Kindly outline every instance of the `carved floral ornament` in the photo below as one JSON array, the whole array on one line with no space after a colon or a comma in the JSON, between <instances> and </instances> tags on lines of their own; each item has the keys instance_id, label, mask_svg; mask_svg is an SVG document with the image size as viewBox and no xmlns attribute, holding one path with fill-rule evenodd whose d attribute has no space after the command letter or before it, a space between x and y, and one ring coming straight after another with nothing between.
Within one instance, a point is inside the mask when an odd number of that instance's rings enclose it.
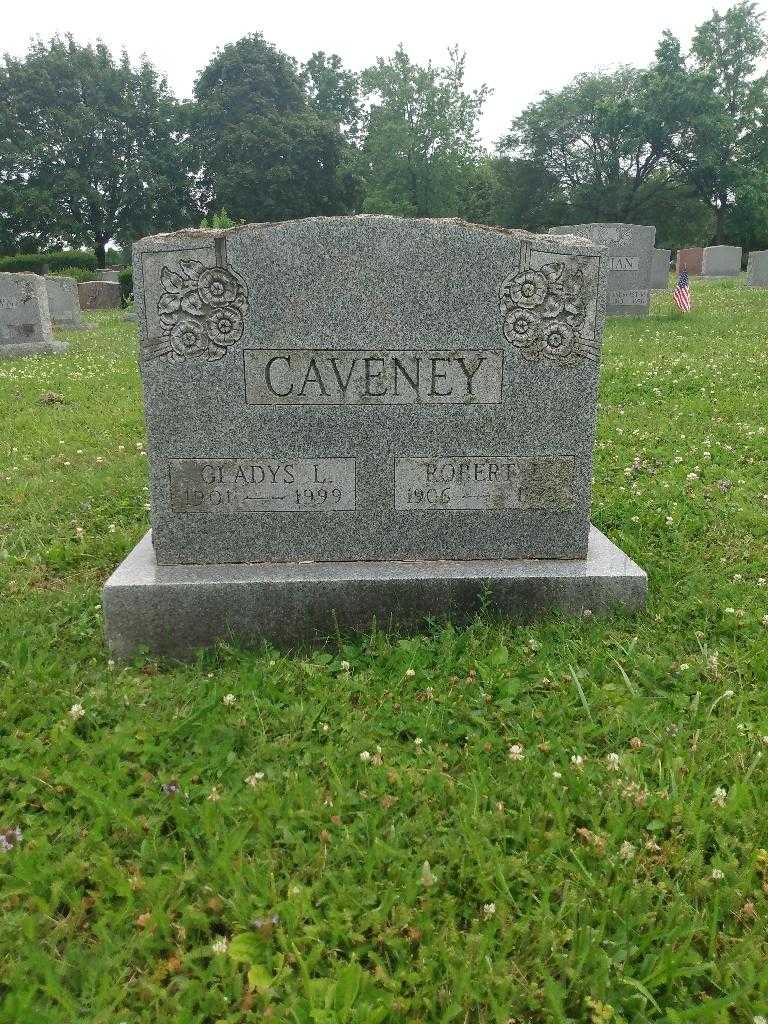
<instances>
[{"instance_id":1,"label":"carved floral ornament","mask_svg":"<svg viewBox=\"0 0 768 1024\"><path fill-rule=\"evenodd\" d=\"M247 288L238 274L223 267L207 267L193 259L180 259L178 271L167 266L162 269L160 277L163 290L157 308L164 335L162 340L153 346L152 356L166 356L174 362L183 362L191 358L213 361L223 358L229 349L242 338L244 331L244 318L248 311Z\"/></svg>"},{"instance_id":2,"label":"carved floral ornament","mask_svg":"<svg viewBox=\"0 0 768 1024\"><path fill-rule=\"evenodd\" d=\"M584 359L596 360L598 346L589 334L587 325L588 287L582 270L564 262L553 262L536 269L529 268L509 275L500 286L501 310L504 314L503 331L506 338L523 358L532 361L547 359L564 366L572 366Z\"/></svg>"}]
</instances>

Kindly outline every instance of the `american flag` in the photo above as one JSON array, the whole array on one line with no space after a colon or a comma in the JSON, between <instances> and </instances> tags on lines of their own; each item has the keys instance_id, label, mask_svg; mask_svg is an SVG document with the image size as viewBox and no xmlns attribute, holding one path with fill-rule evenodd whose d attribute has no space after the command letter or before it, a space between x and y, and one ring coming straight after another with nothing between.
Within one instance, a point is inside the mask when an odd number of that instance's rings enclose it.
<instances>
[{"instance_id":1,"label":"american flag","mask_svg":"<svg viewBox=\"0 0 768 1024\"><path fill-rule=\"evenodd\" d=\"M676 287L673 292L673 299L679 310L683 313L691 312L691 297L689 283L689 275L687 269L683 268L678 277L678 282Z\"/></svg>"}]
</instances>

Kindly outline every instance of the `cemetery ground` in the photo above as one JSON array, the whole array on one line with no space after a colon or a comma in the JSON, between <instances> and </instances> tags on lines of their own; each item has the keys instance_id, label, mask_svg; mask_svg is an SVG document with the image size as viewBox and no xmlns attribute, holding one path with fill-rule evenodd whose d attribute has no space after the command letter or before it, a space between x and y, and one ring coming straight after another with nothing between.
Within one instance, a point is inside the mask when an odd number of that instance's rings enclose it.
<instances>
[{"instance_id":1,"label":"cemetery ground","mask_svg":"<svg viewBox=\"0 0 768 1024\"><path fill-rule=\"evenodd\" d=\"M415 638L378 633L336 639L320 650L244 652L223 645L184 667L142 658L112 665L102 642L99 587L147 528L147 473L134 330L118 311L86 315L98 330L66 334L68 355L0 363L0 759L0 1022L355 1022L745 1022L768 1018L768 785L768 291L747 291L739 281L693 282L694 313L678 316L668 294L655 294L650 319L610 321L605 334L595 468L594 523L649 572L649 603L644 613L514 624L483 613L467 629L436 622Z\"/></svg>"}]
</instances>

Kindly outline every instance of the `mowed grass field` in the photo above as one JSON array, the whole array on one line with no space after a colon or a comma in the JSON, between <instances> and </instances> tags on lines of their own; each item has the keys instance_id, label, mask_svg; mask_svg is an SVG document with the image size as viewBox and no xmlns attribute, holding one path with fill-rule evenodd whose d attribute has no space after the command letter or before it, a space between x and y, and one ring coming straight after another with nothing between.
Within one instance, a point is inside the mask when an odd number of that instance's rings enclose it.
<instances>
[{"instance_id":1,"label":"mowed grass field","mask_svg":"<svg viewBox=\"0 0 768 1024\"><path fill-rule=\"evenodd\" d=\"M650 599L645 613L517 625L483 614L468 629L432 624L419 636L360 635L301 652L213 649L186 667L145 660L113 665L102 641L100 585L148 527L147 476L135 328L118 313L92 314L97 331L71 335L68 355L0 363L0 1021L27 1024L204 1024L270 1021L315 1024L394 1022L670 1022L763 1024L768 1010L768 296L736 282L693 283L694 313L676 315L669 294L655 296L649 319L609 323L604 342L593 521L650 573Z\"/></svg>"}]
</instances>

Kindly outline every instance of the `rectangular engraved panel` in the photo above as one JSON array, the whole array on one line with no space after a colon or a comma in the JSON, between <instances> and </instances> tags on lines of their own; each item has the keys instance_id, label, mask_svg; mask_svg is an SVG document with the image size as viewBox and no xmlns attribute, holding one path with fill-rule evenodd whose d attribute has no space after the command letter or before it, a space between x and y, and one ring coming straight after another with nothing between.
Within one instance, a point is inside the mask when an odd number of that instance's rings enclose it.
<instances>
[{"instance_id":1,"label":"rectangular engraved panel","mask_svg":"<svg viewBox=\"0 0 768 1024\"><path fill-rule=\"evenodd\" d=\"M247 405L334 405L497 404L501 402L503 378L503 352L499 350L412 350L394 351L322 349L306 350L297 349L271 350L246 349L243 354Z\"/></svg>"},{"instance_id":2,"label":"rectangular engraved panel","mask_svg":"<svg viewBox=\"0 0 768 1024\"><path fill-rule=\"evenodd\" d=\"M398 457L394 463L395 509L399 511L462 510L489 510L536 509L566 512L574 507L575 456L517 457L504 455L487 457L476 456L416 458Z\"/></svg>"},{"instance_id":3,"label":"rectangular engraved panel","mask_svg":"<svg viewBox=\"0 0 768 1024\"><path fill-rule=\"evenodd\" d=\"M645 289L630 290L610 291L608 294L608 302L609 306L631 306L647 304L649 301L649 290Z\"/></svg>"},{"instance_id":4,"label":"rectangular engraved panel","mask_svg":"<svg viewBox=\"0 0 768 1024\"><path fill-rule=\"evenodd\" d=\"M355 510L355 460L350 458L330 458L326 459L175 459L169 461L169 473L172 510L177 513L215 512L224 513L305 512L323 513Z\"/></svg>"},{"instance_id":5,"label":"rectangular engraved panel","mask_svg":"<svg viewBox=\"0 0 768 1024\"><path fill-rule=\"evenodd\" d=\"M614 256L609 258L609 272L640 272L640 256Z\"/></svg>"}]
</instances>

